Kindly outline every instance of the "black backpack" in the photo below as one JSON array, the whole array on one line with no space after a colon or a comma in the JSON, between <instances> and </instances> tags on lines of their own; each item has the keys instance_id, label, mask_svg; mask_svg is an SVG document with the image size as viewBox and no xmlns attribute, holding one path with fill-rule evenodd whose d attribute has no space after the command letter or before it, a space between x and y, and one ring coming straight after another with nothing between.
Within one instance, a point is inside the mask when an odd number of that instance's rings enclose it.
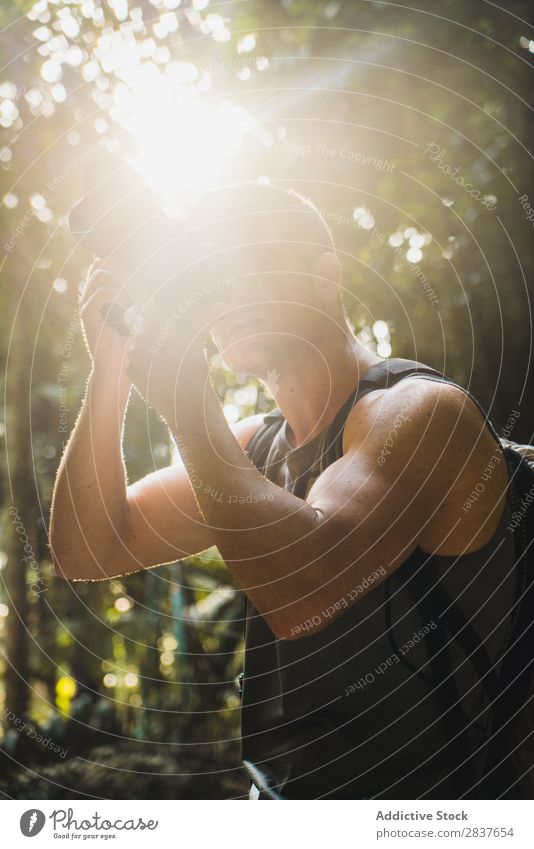
<instances>
[{"instance_id":1,"label":"black backpack","mask_svg":"<svg viewBox=\"0 0 534 849\"><path fill-rule=\"evenodd\" d=\"M396 358L379 363L370 369L330 425L325 443L324 468L340 457L340 435L347 417L355 402L371 391L390 387L402 379L413 376L443 381L462 389L477 406L490 430L501 446L508 466L510 480L509 495L512 511L511 527L516 549L516 597L512 610L511 637L497 673L483 643L459 607L448 594L434 571L431 558L409 584L416 602L432 612L438 609L447 613L439 617L446 630L472 664L486 691L490 713L483 768L476 774L468 764L457 785L468 787L467 798L534 798L534 627L534 508L534 445L521 445L499 436L476 398L438 371L415 361ZM437 693L450 738L458 740L459 763L466 753L462 751L465 717L460 708L452 670L436 634L432 665L436 680L443 681ZM282 413L277 409L265 417L265 423L251 439L246 451L258 468L263 471L273 436L280 424Z\"/></svg>"},{"instance_id":2,"label":"black backpack","mask_svg":"<svg viewBox=\"0 0 534 849\"><path fill-rule=\"evenodd\" d=\"M534 493L534 446L520 444L499 436L476 398L465 388L459 387L474 401L495 438L500 444L508 467L510 483L508 492L513 516L508 529L513 533L516 553L516 596L512 609L511 636L497 675L483 644L452 598L445 596L444 588L432 574L432 568L422 578L420 590L430 590L432 596L448 614L440 619L473 665L485 687L491 708L489 730L484 767L477 779L476 795L480 798L534 798L534 627ZM407 362L395 370L394 381L417 373ZM439 378L458 386L443 375Z\"/></svg>"}]
</instances>

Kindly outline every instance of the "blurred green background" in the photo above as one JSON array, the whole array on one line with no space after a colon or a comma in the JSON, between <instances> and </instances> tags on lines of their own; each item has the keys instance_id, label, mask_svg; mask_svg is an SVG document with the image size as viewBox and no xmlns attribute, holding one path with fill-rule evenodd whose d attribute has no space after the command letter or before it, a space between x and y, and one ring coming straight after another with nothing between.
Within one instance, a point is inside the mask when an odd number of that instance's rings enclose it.
<instances>
[{"instance_id":1,"label":"blurred green background","mask_svg":"<svg viewBox=\"0 0 534 849\"><path fill-rule=\"evenodd\" d=\"M187 199L202 189L242 179L267 179L306 193L323 212L334 233L344 268L346 306L359 339L383 356L406 356L432 364L472 391L501 430L513 419L512 439L531 441L534 424L531 381L534 195L532 155L532 74L534 29L528 1L514 0L503 9L483 0L413 0L409 4L355 0L251 0L217 3L206 0L83 0L29 3L8 1L0 8L0 154L2 421L0 556L0 794L18 798L227 798L245 795L247 784L239 759L239 698L235 681L242 664L243 601L217 552L109 582L67 584L53 577L47 542L50 496L63 446L76 419L90 364L77 319L77 295L91 258L73 240L65 223L69 209L80 195L83 165L102 152L126 157L149 180L169 214L179 216ZM130 481L173 461L167 429L134 393L127 416L124 450ZM273 402L253 376L231 373L214 354L216 387L230 421L270 408Z\"/></svg>"}]
</instances>

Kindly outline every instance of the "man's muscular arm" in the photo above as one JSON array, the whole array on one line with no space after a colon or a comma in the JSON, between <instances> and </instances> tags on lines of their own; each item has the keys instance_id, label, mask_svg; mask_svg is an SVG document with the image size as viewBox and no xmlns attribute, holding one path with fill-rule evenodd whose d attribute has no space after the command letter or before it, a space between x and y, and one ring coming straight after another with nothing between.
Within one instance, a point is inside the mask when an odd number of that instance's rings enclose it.
<instances>
[{"instance_id":1,"label":"man's muscular arm","mask_svg":"<svg viewBox=\"0 0 534 849\"><path fill-rule=\"evenodd\" d=\"M299 628L300 623L311 622L320 630L364 593L355 592L365 578L378 570L382 581L414 551L430 521L473 460L483 429L480 416L461 389L429 381L410 378L385 391L371 393L356 406L345 428L344 455L318 478L304 501L268 481L250 462L230 432L213 391L195 390L203 395L176 424L176 437L188 472L204 483L194 493L217 547L242 588L279 638L288 640L307 633ZM323 617L320 612L338 603L331 618ZM389 439L396 421L394 441ZM391 443L388 455L382 449Z\"/></svg>"},{"instance_id":2,"label":"man's muscular arm","mask_svg":"<svg viewBox=\"0 0 534 849\"><path fill-rule=\"evenodd\" d=\"M180 461L128 485L122 450L123 423L131 385L125 369L125 358L128 341L103 320L102 310L107 306L121 302L120 276L97 266L91 272L80 302L80 310L92 367L82 408L61 460L54 488L50 524L50 542L51 554L57 575L70 580L96 580L114 577L172 561L184 556L201 551L213 545L213 539L196 502L188 475ZM261 422L257 415L235 425L236 437L244 447Z\"/></svg>"},{"instance_id":3,"label":"man's muscular arm","mask_svg":"<svg viewBox=\"0 0 534 849\"><path fill-rule=\"evenodd\" d=\"M155 471L128 486L122 451L123 422L129 387L119 380L113 370L91 373L81 412L60 463L53 494L50 528L50 546L56 574L69 580L100 580L115 577L170 562L211 547L215 543L196 502L188 475L180 459L165 468ZM256 416L240 422L233 430L243 448L261 422L262 417Z\"/></svg>"}]
</instances>

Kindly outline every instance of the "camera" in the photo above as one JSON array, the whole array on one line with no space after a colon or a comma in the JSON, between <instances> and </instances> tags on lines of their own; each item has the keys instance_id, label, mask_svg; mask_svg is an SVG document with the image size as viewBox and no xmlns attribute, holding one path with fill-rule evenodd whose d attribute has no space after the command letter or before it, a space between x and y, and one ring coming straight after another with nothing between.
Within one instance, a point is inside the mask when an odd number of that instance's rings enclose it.
<instances>
[{"instance_id":1,"label":"camera","mask_svg":"<svg viewBox=\"0 0 534 849\"><path fill-rule=\"evenodd\" d=\"M146 302L148 290L152 292L155 303L167 314L178 311L182 325L189 323L207 300L223 287L214 283L224 275L224 251L218 251L215 242L207 239L206 226L192 225L188 222L169 219L158 205L151 190L134 169L116 157L106 156L89 163L84 170L83 197L72 209L69 216L69 228L76 239L105 263L111 259L125 271L124 293L133 304ZM122 320L122 311L116 304L107 319L120 332L127 336L128 331Z\"/></svg>"}]
</instances>

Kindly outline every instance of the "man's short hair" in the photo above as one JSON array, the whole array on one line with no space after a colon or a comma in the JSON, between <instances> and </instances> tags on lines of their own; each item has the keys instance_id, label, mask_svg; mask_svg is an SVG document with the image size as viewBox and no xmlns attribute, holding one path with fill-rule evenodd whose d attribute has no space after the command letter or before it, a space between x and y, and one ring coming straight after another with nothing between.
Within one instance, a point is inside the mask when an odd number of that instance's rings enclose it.
<instances>
[{"instance_id":1,"label":"man's short hair","mask_svg":"<svg viewBox=\"0 0 534 849\"><path fill-rule=\"evenodd\" d=\"M191 222L201 227L221 231L230 242L237 246L246 233L246 240L250 242L250 227L260 241L289 242L310 255L316 255L326 251L335 252L334 240L330 229L319 210L311 200L293 189L287 189L265 182L245 182L219 188L201 195L193 201L191 209Z\"/></svg>"}]
</instances>

